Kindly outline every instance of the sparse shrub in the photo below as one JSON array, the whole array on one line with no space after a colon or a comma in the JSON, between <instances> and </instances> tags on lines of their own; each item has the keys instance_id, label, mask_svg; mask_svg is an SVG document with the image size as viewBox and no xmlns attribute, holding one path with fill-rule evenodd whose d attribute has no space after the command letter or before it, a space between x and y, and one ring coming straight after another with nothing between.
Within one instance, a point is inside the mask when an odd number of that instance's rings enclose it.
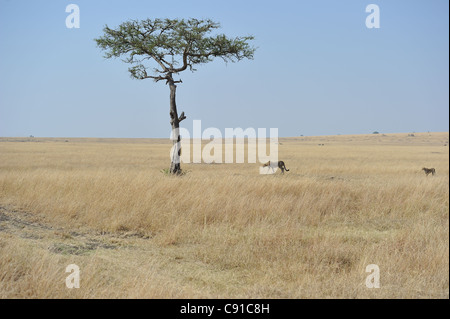
<instances>
[{"instance_id":1,"label":"sparse shrub","mask_svg":"<svg viewBox=\"0 0 450 319\"><path fill-rule=\"evenodd\" d=\"M174 175L174 174L171 173L169 168L165 168L167 169L161 169L160 172L164 174L166 176L184 176L188 173L191 171L185 170L180 170L180 172L179 173Z\"/></svg>"}]
</instances>

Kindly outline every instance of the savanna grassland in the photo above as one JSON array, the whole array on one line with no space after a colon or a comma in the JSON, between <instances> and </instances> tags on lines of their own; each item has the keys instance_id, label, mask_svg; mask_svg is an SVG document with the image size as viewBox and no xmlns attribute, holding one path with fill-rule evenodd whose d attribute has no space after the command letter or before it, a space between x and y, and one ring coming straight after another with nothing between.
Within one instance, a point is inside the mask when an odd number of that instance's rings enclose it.
<instances>
[{"instance_id":1,"label":"savanna grassland","mask_svg":"<svg viewBox=\"0 0 450 319\"><path fill-rule=\"evenodd\" d=\"M282 138L279 145L279 156L290 170L284 174L259 175L259 164L181 164L186 173L183 177L168 176L160 171L170 166L170 140L144 139L94 139L0 138L0 298L449 298L449 137L447 133L384 134ZM69 263L79 265L81 273L79 290L65 288L66 268ZM365 284L368 264L377 264L380 270L380 288L368 289ZM426 177L421 167L435 167L436 175Z\"/></svg>"}]
</instances>

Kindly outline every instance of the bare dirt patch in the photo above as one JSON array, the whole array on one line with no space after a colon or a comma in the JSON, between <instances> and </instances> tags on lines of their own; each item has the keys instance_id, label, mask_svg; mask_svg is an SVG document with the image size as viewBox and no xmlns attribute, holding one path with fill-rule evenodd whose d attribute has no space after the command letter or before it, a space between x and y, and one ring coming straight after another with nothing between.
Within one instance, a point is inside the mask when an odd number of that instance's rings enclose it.
<instances>
[{"instance_id":1,"label":"bare dirt patch","mask_svg":"<svg viewBox=\"0 0 450 319\"><path fill-rule=\"evenodd\" d=\"M99 234L93 231L89 232L68 232L63 228L50 225L42 220L34 214L18 210L8 207L0 206L0 232L6 233L13 236L44 243L45 242L51 242L48 246L49 251L56 254L71 255L85 255L98 249L115 249L131 244L126 242L126 238L143 238L140 236L126 233L117 235L109 234Z\"/></svg>"}]
</instances>

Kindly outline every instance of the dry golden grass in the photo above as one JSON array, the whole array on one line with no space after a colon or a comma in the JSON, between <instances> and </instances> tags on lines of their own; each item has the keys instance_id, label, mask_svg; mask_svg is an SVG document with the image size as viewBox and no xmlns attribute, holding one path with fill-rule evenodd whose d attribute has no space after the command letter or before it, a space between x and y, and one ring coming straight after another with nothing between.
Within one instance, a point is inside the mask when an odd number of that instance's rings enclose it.
<instances>
[{"instance_id":1,"label":"dry golden grass","mask_svg":"<svg viewBox=\"0 0 450 319\"><path fill-rule=\"evenodd\" d=\"M260 176L258 164L182 164L187 173L184 177L170 177L160 172L169 165L170 140L0 138L0 298L342 298L449 298L449 168L448 133L416 133L414 137L403 134L280 138L279 155L291 172ZM76 263L81 269L81 288L69 289L65 287L66 265ZM365 286L366 266L370 264L380 265L381 289L370 289ZM437 175L426 177L421 167L435 167Z\"/></svg>"}]
</instances>

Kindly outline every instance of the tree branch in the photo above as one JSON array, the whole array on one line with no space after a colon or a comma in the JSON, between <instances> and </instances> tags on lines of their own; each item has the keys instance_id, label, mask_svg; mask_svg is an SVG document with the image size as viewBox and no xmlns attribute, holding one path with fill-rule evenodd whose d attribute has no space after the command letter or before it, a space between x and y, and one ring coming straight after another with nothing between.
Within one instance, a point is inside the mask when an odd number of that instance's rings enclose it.
<instances>
[{"instance_id":1,"label":"tree branch","mask_svg":"<svg viewBox=\"0 0 450 319\"><path fill-rule=\"evenodd\" d=\"M153 54L151 54L147 53L163 68L163 72L169 72L168 67L167 69L166 65L164 65L164 63Z\"/></svg>"},{"instance_id":2,"label":"tree branch","mask_svg":"<svg viewBox=\"0 0 450 319\"><path fill-rule=\"evenodd\" d=\"M178 73L183 71L187 69L188 63L187 59L188 55L188 50L187 47L183 53L183 66L179 68L175 69L173 69L173 73Z\"/></svg>"},{"instance_id":3,"label":"tree branch","mask_svg":"<svg viewBox=\"0 0 450 319\"><path fill-rule=\"evenodd\" d=\"M145 67L142 71L143 75L142 79L147 78L153 79L156 82L163 80L165 80L169 81L169 76L167 74L164 76L154 76L148 75L145 69Z\"/></svg>"},{"instance_id":4,"label":"tree branch","mask_svg":"<svg viewBox=\"0 0 450 319\"><path fill-rule=\"evenodd\" d=\"M183 111L180 116L178 120L180 122L185 119L186 119L186 117L184 111Z\"/></svg>"}]
</instances>

